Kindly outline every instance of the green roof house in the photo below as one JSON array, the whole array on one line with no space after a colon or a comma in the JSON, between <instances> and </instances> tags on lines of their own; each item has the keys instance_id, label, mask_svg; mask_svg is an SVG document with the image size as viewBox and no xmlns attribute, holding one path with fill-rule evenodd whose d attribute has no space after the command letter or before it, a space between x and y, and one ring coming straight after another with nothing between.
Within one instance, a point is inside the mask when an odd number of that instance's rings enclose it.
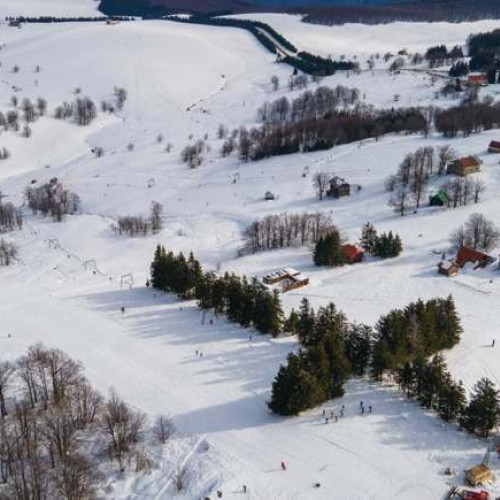
<instances>
[{"instance_id":1,"label":"green roof house","mask_svg":"<svg viewBox=\"0 0 500 500\"><path fill-rule=\"evenodd\" d=\"M442 189L439 189L435 194L430 197L430 206L446 206L448 202L448 198L446 190Z\"/></svg>"}]
</instances>

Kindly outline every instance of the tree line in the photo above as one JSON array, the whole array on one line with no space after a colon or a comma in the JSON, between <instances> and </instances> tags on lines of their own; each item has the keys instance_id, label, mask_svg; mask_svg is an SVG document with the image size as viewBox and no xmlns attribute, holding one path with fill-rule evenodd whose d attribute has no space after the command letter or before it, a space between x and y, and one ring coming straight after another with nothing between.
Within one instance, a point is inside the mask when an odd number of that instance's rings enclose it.
<instances>
[{"instance_id":1,"label":"tree line","mask_svg":"<svg viewBox=\"0 0 500 500\"><path fill-rule=\"evenodd\" d=\"M215 314L224 314L229 321L237 323L244 327L253 327L261 333L277 336L283 331L283 314L278 292L273 293L259 283L227 273L221 277L217 276L213 273L203 271L202 267L192 254L186 259L182 253L175 255L172 251L167 252L163 246L158 245L156 249L151 267L151 284L154 288L165 292L174 293L184 299L196 299L199 307L204 310L213 310Z\"/></svg>"},{"instance_id":2,"label":"tree line","mask_svg":"<svg viewBox=\"0 0 500 500\"><path fill-rule=\"evenodd\" d=\"M360 105L351 110L343 111L337 111L331 115L314 119L298 119L293 122L282 121L282 122L265 123L259 128L253 128L249 131L243 127L239 131L238 151L240 159L244 161L257 160L269 157L300 152L308 152L329 149L337 145L358 141L373 137L377 138L384 134L393 132L422 133L428 131L428 122L422 111L417 108L403 108L387 110L376 110Z\"/></svg>"},{"instance_id":3,"label":"tree line","mask_svg":"<svg viewBox=\"0 0 500 500\"><path fill-rule=\"evenodd\" d=\"M482 131L489 130L500 127L500 104L486 100L482 102L465 102L459 105L444 109L436 110L435 119L435 125L438 132L449 138L454 138L461 134L465 137L467 137L474 133L479 133Z\"/></svg>"},{"instance_id":4,"label":"tree line","mask_svg":"<svg viewBox=\"0 0 500 500\"><path fill-rule=\"evenodd\" d=\"M141 451L148 431L160 445L166 443L174 430L171 420L164 416L158 417L151 430L147 429L145 415L127 404L112 390L108 398L103 398L91 385L83 374L83 366L59 349L47 348L40 343L30 347L25 354L14 360L0 359L0 497L19 500L52 498L56 500L63 499L95 499L102 479L99 467L103 462L116 467L122 473L129 469L137 471L153 469L154 463L147 451Z\"/></svg>"},{"instance_id":5,"label":"tree line","mask_svg":"<svg viewBox=\"0 0 500 500\"><path fill-rule=\"evenodd\" d=\"M464 54L462 48L459 46L455 46L449 51L445 45L439 45L428 48L424 56L425 59L428 63L431 68L438 67L450 62L454 62L458 59L464 59Z\"/></svg>"},{"instance_id":6,"label":"tree line","mask_svg":"<svg viewBox=\"0 0 500 500\"><path fill-rule=\"evenodd\" d=\"M272 123L295 122L306 120L315 120L331 116L339 109L346 110L359 102L360 93L358 89L339 85L334 88L323 86L319 86L314 92L306 91L301 94L290 102L287 97L283 97L272 102L265 102L258 111L259 119L264 123L268 122Z\"/></svg>"},{"instance_id":7,"label":"tree line","mask_svg":"<svg viewBox=\"0 0 500 500\"><path fill-rule=\"evenodd\" d=\"M491 69L498 70L500 69L500 64L497 58L498 51L500 48L500 29L496 29L490 32L481 33L470 36L468 40L468 45L470 60L470 66L471 70L475 71L479 70L486 71Z\"/></svg>"},{"instance_id":8,"label":"tree line","mask_svg":"<svg viewBox=\"0 0 500 500\"><path fill-rule=\"evenodd\" d=\"M331 216L319 212L314 213L292 214L286 213L275 215L270 215L254 222L244 231L243 236L244 244L241 253L254 253L274 249L314 245L320 237L330 231L335 227Z\"/></svg>"},{"instance_id":9,"label":"tree line","mask_svg":"<svg viewBox=\"0 0 500 500\"><path fill-rule=\"evenodd\" d=\"M133 21L134 19L128 16L120 16L106 17L102 16L90 17L79 16L67 17L45 16L19 16L15 17L9 16L5 20L23 23L64 23L97 22L101 22L109 20L124 21Z\"/></svg>"}]
</instances>

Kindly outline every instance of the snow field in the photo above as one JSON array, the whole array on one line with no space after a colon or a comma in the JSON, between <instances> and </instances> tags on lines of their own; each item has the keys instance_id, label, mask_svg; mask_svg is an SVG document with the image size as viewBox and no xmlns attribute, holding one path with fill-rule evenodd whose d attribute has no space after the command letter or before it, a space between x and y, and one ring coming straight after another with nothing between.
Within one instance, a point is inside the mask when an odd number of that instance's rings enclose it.
<instances>
[{"instance_id":1,"label":"snow field","mask_svg":"<svg viewBox=\"0 0 500 500\"><path fill-rule=\"evenodd\" d=\"M216 129L220 122L231 128L256 124L255 110L265 101L289 94L285 89L272 93L268 79L276 73L284 83L290 73L243 31L155 21L106 25L27 26L15 33L0 25L0 38L6 40L0 71L0 109L9 110L14 87L19 98L45 96L51 108L73 97L76 86L97 102L111 97L114 85L126 87L129 97L122 112L112 116L101 115L88 129L46 117L33 124L33 137L25 140L10 132L0 134L0 145L10 149L13 157L0 164L0 188L11 200L21 204L24 187L35 178L39 184L56 175L83 199L82 213L58 225L29 215L24 231L8 235L20 246L20 265L0 272L0 349L4 356L17 356L36 341L59 347L84 363L88 377L104 394L113 386L126 400L150 414L170 413L183 434L176 452L180 458L192 456L197 486L185 496L192 500L222 487L225 498L242 498L242 484L249 486L248 499L384 499L389 491L395 499L439 498L448 487L444 469L452 466L460 483L462 469L481 461L485 447L482 441L460 433L427 414L393 390L355 380L348 385L347 396L326 406L336 413L342 403L349 409L344 420L325 425L319 408L296 419L280 419L270 415L265 403L278 366L297 345L291 337L275 340L249 333L218 318L212 327L193 303L183 303L143 287L156 243L161 242L173 250L193 251L206 268L254 276L290 265L311 276L311 286L282 296L287 312L306 294L315 307L333 301L353 320L374 324L380 315L416 299L453 294L466 329L461 344L446 356L451 370L469 388L484 375L500 384L500 354L487 346L498 334L499 281L496 268L448 279L437 275L436 267L450 232L476 210L497 221L500 172L498 158L486 154L487 143L500 135L494 131L450 142L462 154L479 154L484 161L482 176L488 187L480 205L455 210L427 209L401 219L392 212L382 185L406 154L420 147L448 143L440 137L392 136L306 155L285 156L243 165L236 157L220 159ZM380 232L392 230L402 235L405 251L400 258L384 262L373 259L359 265L330 270L313 268L309 249L290 249L236 259L243 229L256 218L277 212L329 211L352 243L356 241L365 222L371 221ZM369 103L388 108L398 92L401 105L433 103L435 89L427 76L403 73L394 78L381 71L357 76L336 75L322 82L359 87ZM109 226L120 215L147 213L152 199L165 206L165 228L160 235L134 239L117 238ZM165 498L167 476L160 471L150 478L130 477L111 486L106 498ZM318 202L310 178L320 170L338 174L363 187L359 193L343 200ZM207 133L210 148L201 167L192 171L178 161L181 148ZM360 400L373 405L374 414L361 417L357 411ZM120 275L134 274L133 289L120 288ZM95 259L99 273L84 269L83 262ZM262 201L267 189L280 197L272 203ZM404 46L410 46L410 33L393 38ZM98 159L89 151L96 146L104 147L105 155ZM454 40L447 27L438 28L439 37ZM288 472L280 471L280 460L287 461ZM161 145L154 140L160 132L166 137ZM372 51L372 40L358 49ZM163 151L167 141L173 145L171 154ZM136 144L133 152L126 151L128 142ZM15 63L22 71L10 72Z\"/></svg>"}]
</instances>

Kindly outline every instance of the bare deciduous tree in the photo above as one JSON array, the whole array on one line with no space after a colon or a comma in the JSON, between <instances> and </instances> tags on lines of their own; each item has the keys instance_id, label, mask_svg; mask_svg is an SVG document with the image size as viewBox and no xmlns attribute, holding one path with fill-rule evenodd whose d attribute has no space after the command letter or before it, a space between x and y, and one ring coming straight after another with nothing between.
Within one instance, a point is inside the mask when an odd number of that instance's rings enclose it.
<instances>
[{"instance_id":1,"label":"bare deciduous tree","mask_svg":"<svg viewBox=\"0 0 500 500\"><path fill-rule=\"evenodd\" d=\"M169 440L175 431L175 426L171 418L167 416L163 415L159 415L156 419L152 428L152 431L155 438L159 443L164 444Z\"/></svg>"},{"instance_id":2,"label":"bare deciduous tree","mask_svg":"<svg viewBox=\"0 0 500 500\"><path fill-rule=\"evenodd\" d=\"M7 410L5 400L6 393L12 380L16 368L15 364L10 361L6 360L0 360L0 414L3 419L7 414Z\"/></svg>"},{"instance_id":3,"label":"bare deciduous tree","mask_svg":"<svg viewBox=\"0 0 500 500\"><path fill-rule=\"evenodd\" d=\"M325 172L316 172L313 177L313 183L318 196L319 200L323 200L324 197L329 187L330 175Z\"/></svg>"}]
</instances>

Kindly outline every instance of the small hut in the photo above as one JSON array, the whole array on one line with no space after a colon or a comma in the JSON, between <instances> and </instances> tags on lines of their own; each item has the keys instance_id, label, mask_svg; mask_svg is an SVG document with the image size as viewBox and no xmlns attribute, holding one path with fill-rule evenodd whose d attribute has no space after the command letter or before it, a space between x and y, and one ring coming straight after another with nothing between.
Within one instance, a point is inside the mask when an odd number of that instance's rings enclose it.
<instances>
[{"instance_id":1,"label":"small hut","mask_svg":"<svg viewBox=\"0 0 500 500\"><path fill-rule=\"evenodd\" d=\"M350 195L351 186L343 179L335 175L330 181L330 187L327 193L327 197L338 198Z\"/></svg>"},{"instance_id":2,"label":"small hut","mask_svg":"<svg viewBox=\"0 0 500 500\"><path fill-rule=\"evenodd\" d=\"M480 485L484 485L493 483L495 481L495 477L492 472L490 468L483 464L480 464L470 469L466 470L465 474L468 482L471 486L476 487Z\"/></svg>"},{"instance_id":3,"label":"small hut","mask_svg":"<svg viewBox=\"0 0 500 500\"><path fill-rule=\"evenodd\" d=\"M447 193L445 189L439 189L437 192L430 197L429 202L430 206L440 206L438 207L446 206L448 202L448 197Z\"/></svg>"},{"instance_id":4,"label":"small hut","mask_svg":"<svg viewBox=\"0 0 500 500\"><path fill-rule=\"evenodd\" d=\"M438 265L438 272L443 275L449 277L455 276L459 274L460 270L460 268L455 262L451 261L443 260Z\"/></svg>"},{"instance_id":5,"label":"small hut","mask_svg":"<svg viewBox=\"0 0 500 500\"><path fill-rule=\"evenodd\" d=\"M264 197L265 201L274 201L276 198L275 194L269 191L267 191Z\"/></svg>"}]
</instances>

